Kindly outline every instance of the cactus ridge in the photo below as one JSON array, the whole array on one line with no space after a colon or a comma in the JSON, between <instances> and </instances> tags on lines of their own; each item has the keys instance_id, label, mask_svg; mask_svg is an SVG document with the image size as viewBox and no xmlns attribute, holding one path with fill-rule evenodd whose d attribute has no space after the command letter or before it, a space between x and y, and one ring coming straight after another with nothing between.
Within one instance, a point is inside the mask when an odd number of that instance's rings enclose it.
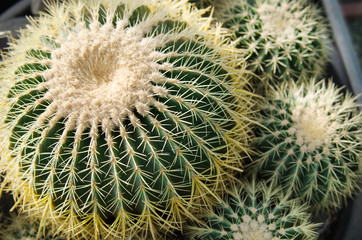
<instances>
[{"instance_id":1,"label":"cactus ridge","mask_svg":"<svg viewBox=\"0 0 362 240\"><path fill-rule=\"evenodd\" d=\"M298 239L316 239L317 235L316 229L319 224L315 224L310 222L306 204L301 205L299 201L295 199L289 199L289 196L284 195L280 187L267 186L264 182L257 182L253 181L244 181L244 185L230 189L224 201L215 207L214 211L204 218L207 226L193 226L189 227L189 233L192 239L209 240L227 240L231 239L236 240L265 240Z\"/></svg>"},{"instance_id":2,"label":"cactus ridge","mask_svg":"<svg viewBox=\"0 0 362 240\"><path fill-rule=\"evenodd\" d=\"M228 171L240 167L240 150L245 151L252 94L245 90L247 82L242 69L236 70L236 52L219 35L220 29L211 30L207 27L210 20L201 18L196 10L190 10L185 2L124 1L91 1L86 3L77 1L50 6L49 14L44 14L25 31L6 60L4 74L9 79L7 95L2 97L4 117L1 135L2 141L2 165L7 172L6 180L17 199L17 204L42 213L42 221L53 221L71 236L91 238L117 237L126 238L151 236L154 240L159 238L161 229L168 230L179 226L186 217L193 218L192 209L199 205L209 208L215 191L219 188Z\"/></svg>"},{"instance_id":3,"label":"cactus ridge","mask_svg":"<svg viewBox=\"0 0 362 240\"><path fill-rule=\"evenodd\" d=\"M283 186L285 191L291 191L294 196L302 198L316 209L324 211L339 207L344 200L355 192L357 188L357 184L361 177L361 126L362 118L354 97L344 94L330 82L320 81L310 81L309 83L301 84L287 83L278 88L268 88L270 93L266 101L260 104L262 108L262 122L266 129L258 129L256 141L256 147L260 154L256 162L256 170L261 175Z\"/></svg>"},{"instance_id":4,"label":"cactus ridge","mask_svg":"<svg viewBox=\"0 0 362 240\"><path fill-rule=\"evenodd\" d=\"M268 0L247 1L235 0L229 0L225 1L216 1L215 17L224 24L223 26L232 30L235 34L238 47L245 50L244 57L248 59L250 69L266 81L283 81L292 78L305 80L311 77L318 77L322 74L330 55L330 46L329 31L326 22L317 6L308 1L284 0L280 1Z\"/></svg>"}]
</instances>

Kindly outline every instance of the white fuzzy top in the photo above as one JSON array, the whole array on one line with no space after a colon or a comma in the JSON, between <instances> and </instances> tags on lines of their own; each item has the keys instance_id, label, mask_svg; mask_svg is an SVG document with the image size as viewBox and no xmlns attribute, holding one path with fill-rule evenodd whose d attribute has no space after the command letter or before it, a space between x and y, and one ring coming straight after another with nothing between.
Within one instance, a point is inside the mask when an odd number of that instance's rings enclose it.
<instances>
[{"instance_id":1,"label":"white fuzzy top","mask_svg":"<svg viewBox=\"0 0 362 240\"><path fill-rule=\"evenodd\" d=\"M243 222L237 225L238 224L231 224L230 229L232 230L233 238L235 240L279 240L279 238L275 237L273 238L272 232L276 229L274 224L267 225L264 221L265 219L263 215L259 215L258 220L258 221L254 220L248 215L244 215L242 216Z\"/></svg>"},{"instance_id":2,"label":"white fuzzy top","mask_svg":"<svg viewBox=\"0 0 362 240\"><path fill-rule=\"evenodd\" d=\"M127 21L118 23L117 29L109 22L103 25L93 23L88 30L84 25L79 32L70 34L65 42L57 49L52 52L52 58L50 62L51 68L43 73L47 81L39 86L40 89L49 89L42 100L49 100L51 103L42 118L55 114L72 119L81 123L88 126L100 121L104 124L116 125L135 110L142 115L148 114L150 106L155 103L153 96L163 96L167 94L167 90L161 85L168 80L158 70L168 70L170 64L163 65L156 63L164 58L163 54L153 50L157 46L162 46L161 36L155 37L144 37L143 25L141 24L124 29L122 25L126 25ZM162 84L156 87L150 83Z\"/></svg>"},{"instance_id":3,"label":"white fuzzy top","mask_svg":"<svg viewBox=\"0 0 362 240\"><path fill-rule=\"evenodd\" d=\"M261 4L257 10L257 11L262 22L262 30L261 34L266 38L267 36L271 36L276 39L277 42L281 41L281 40L289 42L294 42L296 38L297 34L296 28L303 27L303 22L299 18L298 11L293 13L291 8L286 1L279 6L276 6L275 3L271 4L267 3Z\"/></svg>"}]
</instances>

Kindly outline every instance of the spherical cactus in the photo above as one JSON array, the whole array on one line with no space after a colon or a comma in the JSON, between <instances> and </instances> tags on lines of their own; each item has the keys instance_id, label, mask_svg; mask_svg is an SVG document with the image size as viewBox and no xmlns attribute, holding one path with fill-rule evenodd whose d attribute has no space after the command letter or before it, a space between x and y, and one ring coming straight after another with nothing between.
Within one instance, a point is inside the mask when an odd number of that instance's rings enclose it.
<instances>
[{"instance_id":1,"label":"spherical cactus","mask_svg":"<svg viewBox=\"0 0 362 240\"><path fill-rule=\"evenodd\" d=\"M320 10L308 0L259 0L253 1L235 0L217 1L217 7L215 11L215 15L218 20L222 22L224 27L231 29L235 34L237 38L237 43L239 48L245 49L244 57L247 58L250 65L250 69L265 81L281 81L286 80L292 77L296 79L307 79L311 77L317 77L323 74L323 70L328 60L330 49L329 31L325 20Z\"/></svg>"},{"instance_id":2,"label":"spherical cactus","mask_svg":"<svg viewBox=\"0 0 362 240\"><path fill-rule=\"evenodd\" d=\"M327 211L341 205L341 200L351 195L356 189L361 173L361 130L362 116L357 107L358 105L354 98L347 94L343 94L332 82L321 81L317 82L313 81L301 84L296 84L291 81L284 84L277 88L268 88L268 97L261 103L262 115L261 123L266 127L258 127L258 132L256 140L256 147L260 155L255 162L255 168L261 175L277 184L281 184L286 191L292 191L296 197L302 198L317 210Z\"/></svg>"},{"instance_id":3,"label":"spherical cactus","mask_svg":"<svg viewBox=\"0 0 362 240\"><path fill-rule=\"evenodd\" d=\"M192 239L205 240L254 240L309 239L316 239L317 234L316 229L319 224L314 224L309 221L309 216L306 205L300 205L297 200L292 200L282 193L281 188L272 186L268 186L263 182L256 183L255 180L249 183L245 182L245 186L241 187L234 187L227 196L225 201L220 204L205 219L205 225L198 227L189 227L189 233Z\"/></svg>"},{"instance_id":4,"label":"spherical cactus","mask_svg":"<svg viewBox=\"0 0 362 240\"><path fill-rule=\"evenodd\" d=\"M210 27L210 18L201 18L202 12L191 8L187 1L105 0L79 1L72 0L50 6L48 12L40 15L39 19L32 20L30 26L21 32L21 37L12 46L2 65L1 126L1 163L6 172L6 188L14 193L17 204L28 210L42 213L42 222L52 222L73 238L104 239L108 237L137 239L147 237L160 240L161 234L180 227L185 219L194 217L192 211L211 206L214 193L223 183L231 169L240 169L240 151L247 151L249 124L253 95L248 89L248 79L244 75L245 68L238 66L238 51L229 44L219 28Z\"/></svg>"},{"instance_id":5,"label":"spherical cactus","mask_svg":"<svg viewBox=\"0 0 362 240\"><path fill-rule=\"evenodd\" d=\"M5 221L6 225L4 224L2 231L0 233L0 239L5 240L61 240L65 239L61 233L57 234L51 226L39 228L39 222L34 221L34 219L23 214L13 216Z\"/></svg>"}]
</instances>

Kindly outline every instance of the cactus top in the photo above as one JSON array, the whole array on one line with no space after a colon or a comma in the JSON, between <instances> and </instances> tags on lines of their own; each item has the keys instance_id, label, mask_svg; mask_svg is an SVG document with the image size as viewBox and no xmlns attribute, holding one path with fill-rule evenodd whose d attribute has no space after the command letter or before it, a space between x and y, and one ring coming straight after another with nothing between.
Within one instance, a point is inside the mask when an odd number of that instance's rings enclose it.
<instances>
[{"instance_id":1,"label":"cactus top","mask_svg":"<svg viewBox=\"0 0 362 240\"><path fill-rule=\"evenodd\" d=\"M203 218L205 224L201 226L190 226L188 233L192 239L215 240L213 239L224 240L276 240L299 239L316 239L317 234L316 229L319 224L310 223L310 216L307 212L307 204L302 204L296 199L290 199L289 196L284 195L281 188L277 186L268 186L262 181L259 182L254 179L250 182L244 178L244 182L237 187L230 189L222 202L215 206L213 211Z\"/></svg>"},{"instance_id":2,"label":"cactus top","mask_svg":"<svg viewBox=\"0 0 362 240\"><path fill-rule=\"evenodd\" d=\"M168 90L161 85L175 80L165 77L160 71L167 71L171 70L171 64L161 62L169 55L154 50L158 46L162 46L170 40L163 36L144 37L144 33L150 30L150 26L143 24L125 28L129 21L118 22L116 29L110 21L102 25L98 22L91 23L89 30L84 23L76 33L70 33L64 41L60 43L60 47L52 51L52 58L48 61L51 68L45 71L43 77L49 80L38 85L38 90L49 89L43 98L51 102L45 117L56 114L58 118L70 117L69 122L77 127L81 124L88 128L101 120L103 128L119 127L119 122L128 117L135 111L144 116L150 112L150 105L161 105L153 96L165 96Z\"/></svg>"},{"instance_id":3,"label":"cactus top","mask_svg":"<svg viewBox=\"0 0 362 240\"><path fill-rule=\"evenodd\" d=\"M6 171L7 189L13 191L18 204L42 214L42 222L53 222L73 238L102 239L110 235L122 238L148 238L158 239L170 229L177 228L188 217L192 218L197 207L206 208L211 206L213 197L232 168L240 169L240 152L248 149L246 144L249 137L249 117L253 103L244 68L238 61L239 53L228 41L220 28L210 26L211 19L201 17L203 12L192 8L186 1L100 0L85 1L73 0L49 6L48 13L43 13L21 32L21 37L12 45L1 70L2 81L1 102L1 165Z\"/></svg>"},{"instance_id":4,"label":"cactus top","mask_svg":"<svg viewBox=\"0 0 362 240\"><path fill-rule=\"evenodd\" d=\"M245 49L245 56L248 60L250 64L250 68L264 80L286 80L291 77L297 79L307 79L311 77L319 76L323 74L323 69L328 61L330 49L330 42L327 24L320 11L317 6L306 0L297 1L295 0L282 0L280 1L268 0L244 1L240 0L228 0L224 1L216 1L215 17L222 22L224 26L232 30L237 37L238 47Z\"/></svg>"},{"instance_id":5,"label":"cactus top","mask_svg":"<svg viewBox=\"0 0 362 240\"><path fill-rule=\"evenodd\" d=\"M343 200L354 193L361 178L361 131L362 115L354 98L338 89L330 80L327 84L324 80L317 82L312 79L308 82L296 84L292 81L286 82L277 87L268 87L268 95L260 105L262 116L260 121L266 128L257 128L256 148L260 154L255 160L257 171L264 177L281 185L285 190L301 198L320 211L339 207Z\"/></svg>"},{"instance_id":6,"label":"cactus top","mask_svg":"<svg viewBox=\"0 0 362 240\"><path fill-rule=\"evenodd\" d=\"M276 39L276 42L281 41L291 42L295 41L298 36L296 29L300 29L304 27L303 23L299 17L302 13L296 11L292 8L296 5L290 5L288 2L284 1L279 6L275 6L267 3L262 3L257 9L260 19L262 23L261 35L265 37L269 35L275 39Z\"/></svg>"},{"instance_id":7,"label":"cactus top","mask_svg":"<svg viewBox=\"0 0 362 240\"><path fill-rule=\"evenodd\" d=\"M338 89L330 82L326 85L323 80L318 82L312 79L308 82L300 84L295 84L291 81L287 82L273 89L269 86L269 90L267 98L268 104L262 104L260 107L268 111L275 111L283 117L278 120L272 116L268 116L268 124L278 124L289 128L285 131L288 135L293 136L286 139L287 142L295 141L302 153L312 152L321 150L326 153L333 144L343 144L340 140L340 134L347 135L347 131L357 126L360 120L360 115L357 110L357 104L353 98L347 95L344 100L340 89ZM279 104L285 105L285 109L280 108ZM352 134L358 135L358 131Z\"/></svg>"}]
</instances>

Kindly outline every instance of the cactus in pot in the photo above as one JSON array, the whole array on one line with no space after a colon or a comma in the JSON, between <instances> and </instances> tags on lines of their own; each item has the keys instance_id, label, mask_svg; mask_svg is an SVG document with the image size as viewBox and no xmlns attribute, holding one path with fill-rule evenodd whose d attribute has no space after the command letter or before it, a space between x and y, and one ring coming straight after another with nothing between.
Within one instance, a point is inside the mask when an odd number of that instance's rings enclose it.
<instances>
[{"instance_id":1,"label":"cactus in pot","mask_svg":"<svg viewBox=\"0 0 362 240\"><path fill-rule=\"evenodd\" d=\"M262 109L261 122L265 127L258 127L255 146L259 153L253 166L254 170L267 179L282 186L286 192L292 191L294 197L299 197L312 206L314 210L329 211L341 206L345 199L353 195L358 188L358 183L361 179L361 130L362 116L355 98L339 89L330 81L320 81L310 80L309 82L296 84L292 81L286 82L280 86L268 88L268 95L265 101L260 102L260 108Z\"/></svg>"},{"instance_id":2,"label":"cactus in pot","mask_svg":"<svg viewBox=\"0 0 362 240\"><path fill-rule=\"evenodd\" d=\"M274 186L269 186L262 181L258 182L254 179L249 182L245 180L242 185L235 186L229 190L225 200L215 207L214 210L204 217L205 225L195 226L190 226L188 233L192 239L203 240L273 240L306 239L316 239L317 235L316 229L320 224L310 223L310 214L306 212L308 208L305 203L303 206L298 199L289 199L288 195L283 194L282 188Z\"/></svg>"},{"instance_id":3,"label":"cactus in pot","mask_svg":"<svg viewBox=\"0 0 362 240\"><path fill-rule=\"evenodd\" d=\"M248 80L244 73L244 67L238 64L238 51L229 44L219 28L210 27L210 18L201 18L202 12L191 8L185 1L102 0L82 1L71 0L49 6L48 12L33 20L11 47L2 64L1 115L0 137L1 141L1 167L5 172L5 180L1 187L13 192L17 205L39 217L42 223L53 223L72 238L101 239L131 239L138 238L162 239L167 232L180 227L186 219L194 218L193 211L210 207L217 191L222 185L231 170L240 170L240 152L246 151L253 94L248 89Z\"/></svg>"},{"instance_id":4,"label":"cactus in pot","mask_svg":"<svg viewBox=\"0 0 362 240\"><path fill-rule=\"evenodd\" d=\"M283 0L279 1L269 0L258 0L254 1L240 0L229 0L225 1L216 1L216 8L215 13L216 19L223 23L224 27L228 28L235 33L238 48L245 49L244 56L250 64L249 68L265 81L273 81L275 82L287 80L290 78L301 79L307 79L311 77L319 77L323 74L326 64L329 60L330 47L331 43L327 24L320 9L314 4L307 0Z\"/></svg>"}]
</instances>

